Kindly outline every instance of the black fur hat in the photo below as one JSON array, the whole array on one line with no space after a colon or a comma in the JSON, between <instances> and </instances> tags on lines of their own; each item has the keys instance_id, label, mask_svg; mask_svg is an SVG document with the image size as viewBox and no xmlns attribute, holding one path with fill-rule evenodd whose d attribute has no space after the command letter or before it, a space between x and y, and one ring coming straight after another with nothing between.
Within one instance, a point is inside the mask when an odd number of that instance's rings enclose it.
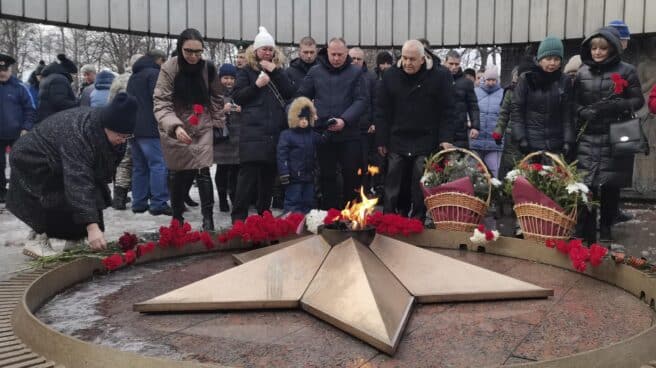
<instances>
[{"instance_id":1,"label":"black fur hat","mask_svg":"<svg viewBox=\"0 0 656 368\"><path fill-rule=\"evenodd\" d=\"M61 66L63 66L66 71L67 72L71 74L76 74L78 71L78 69L74 62L67 58L65 54L58 54L57 57Z\"/></svg>"}]
</instances>

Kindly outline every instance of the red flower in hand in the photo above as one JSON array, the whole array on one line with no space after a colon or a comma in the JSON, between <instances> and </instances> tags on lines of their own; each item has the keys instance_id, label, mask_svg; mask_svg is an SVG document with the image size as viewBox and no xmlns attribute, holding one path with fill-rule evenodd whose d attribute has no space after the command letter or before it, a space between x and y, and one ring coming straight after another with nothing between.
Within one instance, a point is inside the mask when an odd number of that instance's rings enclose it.
<instances>
[{"instance_id":1,"label":"red flower in hand","mask_svg":"<svg viewBox=\"0 0 656 368\"><path fill-rule=\"evenodd\" d=\"M108 271L111 271L116 269L120 267L123 263L123 258L120 254L116 253L112 255L107 257L102 260L102 263Z\"/></svg>"},{"instance_id":2,"label":"red flower in hand","mask_svg":"<svg viewBox=\"0 0 656 368\"><path fill-rule=\"evenodd\" d=\"M124 255L126 264L130 264L134 263L137 257L137 256L134 250L127 250Z\"/></svg>"},{"instance_id":3,"label":"red flower in hand","mask_svg":"<svg viewBox=\"0 0 656 368\"><path fill-rule=\"evenodd\" d=\"M202 114L204 111L204 107L202 105L198 104L194 104L193 106L193 110L195 114Z\"/></svg>"},{"instance_id":4,"label":"red flower in hand","mask_svg":"<svg viewBox=\"0 0 656 368\"><path fill-rule=\"evenodd\" d=\"M619 73L615 73L611 74L611 80L612 80L614 84L614 94L618 95L622 94L625 88L629 85L627 80L623 79L621 75Z\"/></svg>"},{"instance_id":5,"label":"red flower in hand","mask_svg":"<svg viewBox=\"0 0 656 368\"><path fill-rule=\"evenodd\" d=\"M502 135L496 131L492 133L492 138L495 140L500 140L502 139Z\"/></svg>"},{"instance_id":6,"label":"red flower in hand","mask_svg":"<svg viewBox=\"0 0 656 368\"><path fill-rule=\"evenodd\" d=\"M189 119L189 123L193 126L197 126L199 123L199 119L197 115L191 115Z\"/></svg>"}]
</instances>

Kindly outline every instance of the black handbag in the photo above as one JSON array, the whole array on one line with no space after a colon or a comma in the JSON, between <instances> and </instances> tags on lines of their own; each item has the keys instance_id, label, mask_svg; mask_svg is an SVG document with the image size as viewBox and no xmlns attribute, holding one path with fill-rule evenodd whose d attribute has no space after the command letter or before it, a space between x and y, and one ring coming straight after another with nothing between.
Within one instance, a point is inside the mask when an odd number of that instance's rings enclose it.
<instances>
[{"instance_id":1,"label":"black handbag","mask_svg":"<svg viewBox=\"0 0 656 368\"><path fill-rule=\"evenodd\" d=\"M643 130L642 127L641 119L635 116L630 119L611 123L610 128L609 138L611 145L612 155L617 156L628 156L643 153L648 156L650 150L649 143Z\"/></svg>"}]
</instances>

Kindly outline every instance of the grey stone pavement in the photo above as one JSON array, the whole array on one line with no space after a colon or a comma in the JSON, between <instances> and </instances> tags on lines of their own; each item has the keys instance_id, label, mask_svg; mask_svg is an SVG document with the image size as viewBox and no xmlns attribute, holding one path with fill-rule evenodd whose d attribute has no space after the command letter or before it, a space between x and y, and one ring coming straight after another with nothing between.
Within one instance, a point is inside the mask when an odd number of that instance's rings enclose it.
<instances>
[{"instance_id":1,"label":"grey stone pavement","mask_svg":"<svg viewBox=\"0 0 656 368\"><path fill-rule=\"evenodd\" d=\"M627 254L646 257L651 263L656 263L656 203L626 203L623 207L634 216L633 220L614 226L613 235L617 243L626 247ZM29 258L22 254L22 241L28 236L29 228L5 209L4 204L0 204L0 281L10 278L16 273L30 268ZM119 211L109 208L104 212L107 241L117 240L123 232L156 232L160 226L168 225L171 217L165 216L153 216L147 213L133 214L128 205L128 209L124 211ZM215 226L217 230L230 228L231 224L229 213L219 212L217 202L214 213ZM185 219L195 228L200 227L201 221L200 207L196 207L185 213ZM198 189L192 186L191 197L199 202ZM504 224L508 226L509 221L501 219L497 227L501 229ZM485 223L493 227L493 219L488 218ZM280 211L274 211L274 215L279 215Z\"/></svg>"}]
</instances>

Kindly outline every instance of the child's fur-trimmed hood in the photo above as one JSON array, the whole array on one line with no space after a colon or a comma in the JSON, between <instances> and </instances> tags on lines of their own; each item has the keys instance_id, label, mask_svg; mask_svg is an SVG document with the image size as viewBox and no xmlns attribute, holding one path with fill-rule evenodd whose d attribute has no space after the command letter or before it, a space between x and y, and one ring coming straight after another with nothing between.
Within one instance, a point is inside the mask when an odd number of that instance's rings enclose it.
<instances>
[{"instance_id":1,"label":"child's fur-trimmed hood","mask_svg":"<svg viewBox=\"0 0 656 368\"><path fill-rule=\"evenodd\" d=\"M298 128L300 120L298 116L301 111L306 107L310 107L311 115L309 119L309 127L314 127L317 114L316 109L312 102L308 98L304 97L299 97L294 99L290 106L288 110L288 122L289 128Z\"/></svg>"}]
</instances>

